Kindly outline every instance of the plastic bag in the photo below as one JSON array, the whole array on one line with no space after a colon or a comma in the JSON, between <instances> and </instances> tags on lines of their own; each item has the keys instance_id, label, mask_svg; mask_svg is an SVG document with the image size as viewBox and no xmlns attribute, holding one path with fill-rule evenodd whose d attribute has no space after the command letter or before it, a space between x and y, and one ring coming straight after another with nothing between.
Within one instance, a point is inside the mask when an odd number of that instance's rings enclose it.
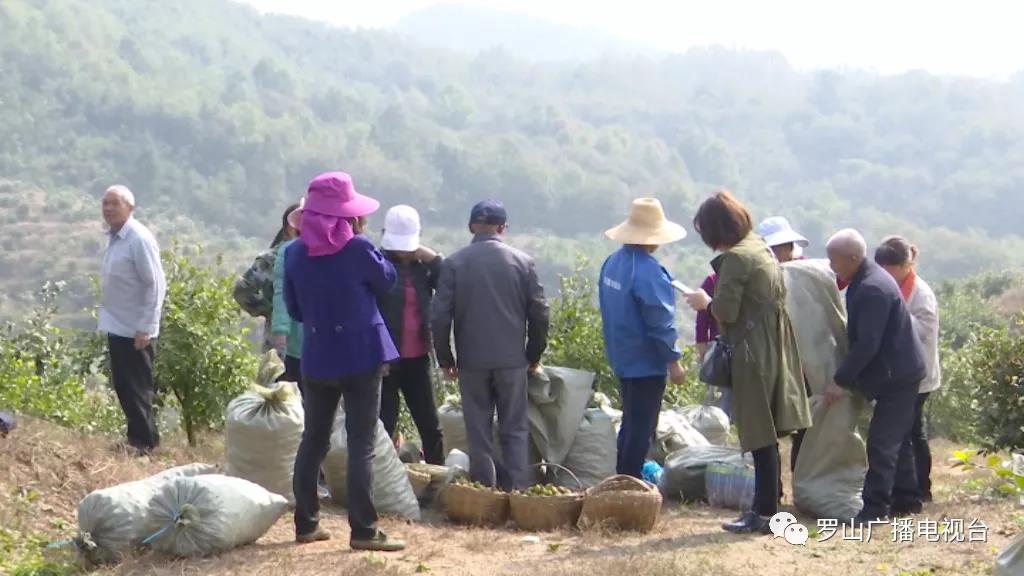
<instances>
[{"instance_id":1,"label":"plastic bag","mask_svg":"<svg viewBox=\"0 0 1024 576\"><path fill-rule=\"evenodd\" d=\"M405 466L401 461L382 423L378 420L376 424L372 470L373 476L373 503L378 513L397 515L418 522L421 517L419 503L408 477ZM348 460L347 433L345 427L345 413L339 406L336 416L328 453L324 461L323 468L332 499L342 505L347 507L347 478Z\"/></svg>"},{"instance_id":2,"label":"plastic bag","mask_svg":"<svg viewBox=\"0 0 1024 576\"><path fill-rule=\"evenodd\" d=\"M668 455L687 447L711 446L708 440L689 423L686 418L674 411L669 410L661 412L657 427L655 441L648 452L648 458L664 464Z\"/></svg>"},{"instance_id":3,"label":"plastic bag","mask_svg":"<svg viewBox=\"0 0 1024 576\"><path fill-rule=\"evenodd\" d=\"M225 440L226 474L253 481L272 492L283 496L290 502L294 502L292 483L295 459L304 428L304 416L301 397L297 385L290 382L281 382L275 389L258 385L231 401L226 409ZM275 351L268 351L264 358L264 363L280 365L280 371L274 378L285 370Z\"/></svg>"},{"instance_id":4,"label":"plastic bag","mask_svg":"<svg viewBox=\"0 0 1024 576\"><path fill-rule=\"evenodd\" d=\"M143 542L159 552L178 557L204 556L229 550L256 541L272 527L286 510L287 502L282 496L270 492L258 485L244 479L215 474L192 477L177 478L165 483L151 501L145 529L150 534Z\"/></svg>"},{"instance_id":5,"label":"plastic bag","mask_svg":"<svg viewBox=\"0 0 1024 576\"><path fill-rule=\"evenodd\" d=\"M676 498L687 501L706 499L706 489L705 474L708 465L714 462L732 462L743 461L739 449L725 447L705 445L687 447L672 453L666 458L659 489L666 498Z\"/></svg>"},{"instance_id":6,"label":"plastic bag","mask_svg":"<svg viewBox=\"0 0 1024 576\"><path fill-rule=\"evenodd\" d=\"M449 453L453 450L459 450L468 454L469 450L461 400L457 395L449 395L438 411L439 422L441 426L445 453Z\"/></svg>"},{"instance_id":7,"label":"plastic bag","mask_svg":"<svg viewBox=\"0 0 1024 576\"><path fill-rule=\"evenodd\" d=\"M530 375L528 386L528 416L531 440L538 453L538 459L557 464L562 464L572 445L592 393L594 373L568 368L546 366Z\"/></svg>"},{"instance_id":8,"label":"plastic bag","mask_svg":"<svg viewBox=\"0 0 1024 576\"><path fill-rule=\"evenodd\" d=\"M753 505L755 486L755 475L753 466L739 457L728 461L713 462L707 465L705 476L705 485L707 500L714 507L734 509L743 511L750 510Z\"/></svg>"},{"instance_id":9,"label":"plastic bag","mask_svg":"<svg viewBox=\"0 0 1024 576\"><path fill-rule=\"evenodd\" d=\"M125 483L91 492L80 501L77 512L79 532L76 542L85 557L95 563L117 562L122 555L141 543L146 536L146 525L148 509L151 501L165 483L174 478L210 474L216 471L216 466L198 463L169 469L143 480Z\"/></svg>"},{"instance_id":10,"label":"plastic bag","mask_svg":"<svg viewBox=\"0 0 1024 576\"><path fill-rule=\"evenodd\" d=\"M586 410L574 438L573 442L562 464L576 475L585 488L591 487L616 474L617 448L614 414L603 408L591 408ZM575 489L578 488L576 482L566 474L556 475L555 484Z\"/></svg>"},{"instance_id":11,"label":"plastic bag","mask_svg":"<svg viewBox=\"0 0 1024 576\"><path fill-rule=\"evenodd\" d=\"M858 430L861 415L864 411L865 401L859 394L847 394L831 406L823 401L823 393L846 354L848 348L845 311L834 277L825 260L804 260L787 263L783 266L787 290L786 306L796 335L805 375L812 392L811 398L813 426L806 431L793 474L793 497L795 506L801 511L816 518L849 519L862 508L861 491L867 467L866 448Z\"/></svg>"},{"instance_id":12,"label":"plastic bag","mask_svg":"<svg viewBox=\"0 0 1024 576\"><path fill-rule=\"evenodd\" d=\"M1007 547L998 552L993 573L993 576L1021 576L1024 572L1024 532L1014 538Z\"/></svg>"},{"instance_id":13,"label":"plastic bag","mask_svg":"<svg viewBox=\"0 0 1024 576\"><path fill-rule=\"evenodd\" d=\"M676 410L712 445L723 446L727 444L730 430L730 419L722 409L715 406L697 405L691 405Z\"/></svg>"}]
</instances>

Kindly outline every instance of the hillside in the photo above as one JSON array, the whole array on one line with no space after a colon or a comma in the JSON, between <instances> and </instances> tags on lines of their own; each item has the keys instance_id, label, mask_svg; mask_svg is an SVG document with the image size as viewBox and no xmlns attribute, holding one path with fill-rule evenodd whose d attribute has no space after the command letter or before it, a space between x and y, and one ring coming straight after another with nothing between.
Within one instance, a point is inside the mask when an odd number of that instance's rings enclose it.
<instances>
[{"instance_id":1,"label":"hillside","mask_svg":"<svg viewBox=\"0 0 1024 576\"><path fill-rule=\"evenodd\" d=\"M0 6L0 181L17 182L18 193L6 192L0 245L5 246L2 294L22 293L47 279L75 279L91 270L100 193L114 181L129 185L166 246L174 235L231 252L228 261L243 264L274 235L282 208L300 196L309 178L326 169L347 169L361 189L388 204L409 203L420 209L431 240L447 251L463 243L468 207L485 196L503 198L511 213L515 241L538 251L547 284L570 265L577 247L597 258L612 248L599 233L622 218L631 197L650 194L661 199L671 217L688 225L699 199L718 186L728 186L749 202L758 218L782 212L815 243L814 255L831 232L846 225L863 228L873 243L888 233L905 233L923 247L922 273L932 280L1024 264L1024 243L1019 227L1024 208L1024 73L1005 83L911 73L894 77L835 72L800 75L779 54L705 49L657 57L606 57L582 63L528 62L499 49L472 55L420 45L395 33L336 29L296 18L261 15L246 6L223 0L136 3L128 0L5 0ZM709 252L692 236L667 251L673 272L694 284L705 275Z\"/></svg>"}]
</instances>

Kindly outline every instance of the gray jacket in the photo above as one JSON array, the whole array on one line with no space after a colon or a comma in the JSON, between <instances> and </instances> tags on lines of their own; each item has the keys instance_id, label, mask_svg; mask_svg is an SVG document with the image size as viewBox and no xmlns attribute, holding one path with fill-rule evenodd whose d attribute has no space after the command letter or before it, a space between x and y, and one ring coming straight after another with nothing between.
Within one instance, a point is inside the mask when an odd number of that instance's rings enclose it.
<instances>
[{"instance_id":1,"label":"gray jacket","mask_svg":"<svg viewBox=\"0 0 1024 576\"><path fill-rule=\"evenodd\" d=\"M472 244L458 251L445 260L433 302L431 323L437 361L442 368L454 366L470 370L493 370L525 367L539 361L547 345L549 322L548 306L531 257L503 243L497 235L483 234L474 237ZM452 353L450 340L453 324L457 359Z\"/></svg>"}]
</instances>

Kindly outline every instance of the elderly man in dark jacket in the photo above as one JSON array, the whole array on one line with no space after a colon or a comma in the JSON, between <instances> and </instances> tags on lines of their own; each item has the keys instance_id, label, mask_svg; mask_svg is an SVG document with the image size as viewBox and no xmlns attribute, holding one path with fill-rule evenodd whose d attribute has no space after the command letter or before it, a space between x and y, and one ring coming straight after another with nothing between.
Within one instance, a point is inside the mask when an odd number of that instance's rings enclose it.
<instances>
[{"instance_id":1,"label":"elderly man in dark jacket","mask_svg":"<svg viewBox=\"0 0 1024 576\"><path fill-rule=\"evenodd\" d=\"M835 374L834 381L826 390L826 400L832 402L841 397L845 389L854 389L876 402L867 441L868 469L863 490L863 507L855 521L862 522L887 518L890 513L897 515L921 512L921 497L917 485L910 431L914 420L915 401L919 384L926 374L924 354L898 286L887 272L867 258L867 243L858 231L846 229L835 234L826 247L832 268L840 278L850 283L846 293L850 352Z\"/></svg>"},{"instance_id":2,"label":"elderly man in dark jacket","mask_svg":"<svg viewBox=\"0 0 1024 576\"><path fill-rule=\"evenodd\" d=\"M490 485L497 482L505 489L522 489L528 485L528 446L527 387L528 373L537 370L546 347L549 323L548 306L531 257L501 241L508 215L500 202L487 199L472 208L469 227L474 236L472 243L451 255L444 263L432 310L432 329L437 360L449 379L458 378L467 433L472 479ZM503 461L495 463L492 442L492 420L496 408ZM451 350L451 333L453 324L458 360Z\"/></svg>"}]
</instances>

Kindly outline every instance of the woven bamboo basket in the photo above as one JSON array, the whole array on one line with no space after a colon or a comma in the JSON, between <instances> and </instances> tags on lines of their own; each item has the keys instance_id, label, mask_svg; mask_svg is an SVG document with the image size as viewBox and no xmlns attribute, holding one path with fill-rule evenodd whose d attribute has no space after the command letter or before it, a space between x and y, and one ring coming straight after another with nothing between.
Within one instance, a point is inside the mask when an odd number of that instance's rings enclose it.
<instances>
[{"instance_id":1,"label":"woven bamboo basket","mask_svg":"<svg viewBox=\"0 0 1024 576\"><path fill-rule=\"evenodd\" d=\"M568 473L579 486L580 492L568 495L542 496L535 496L523 494L510 494L510 514L513 521L519 529L529 531L549 531L577 524L583 507L584 499L582 492L583 486L577 477L569 469L550 463L536 465L544 465L557 468Z\"/></svg>"},{"instance_id":2,"label":"woven bamboo basket","mask_svg":"<svg viewBox=\"0 0 1024 576\"><path fill-rule=\"evenodd\" d=\"M595 526L606 526L613 529L643 532L649 532L655 525L659 517L663 498L655 485L627 475L617 475L603 481L586 492L578 526L583 529Z\"/></svg>"},{"instance_id":3,"label":"woven bamboo basket","mask_svg":"<svg viewBox=\"0 0 1024 576\"><path fill-rule=\"evenodd\" d=\"M415 495L417 499L423 499L427 493L429 487L430 487L432 479L430 475L426 472L412 468L410 465L406 465L407 474Z\"/></svg>"},{"instance_id":4,"label":"woven bamboo basket","mask_svg":"<svg viewBox=\"0 0 1024 576\"><path fill-rule=\"evenodd\" d=\"M509 515L509 495L504 492L485 490L458 484L447 484L442 493L442 502L447 517L454 522L480 526L501 526L507 523Z\"/></svg>"}]
</instances>

